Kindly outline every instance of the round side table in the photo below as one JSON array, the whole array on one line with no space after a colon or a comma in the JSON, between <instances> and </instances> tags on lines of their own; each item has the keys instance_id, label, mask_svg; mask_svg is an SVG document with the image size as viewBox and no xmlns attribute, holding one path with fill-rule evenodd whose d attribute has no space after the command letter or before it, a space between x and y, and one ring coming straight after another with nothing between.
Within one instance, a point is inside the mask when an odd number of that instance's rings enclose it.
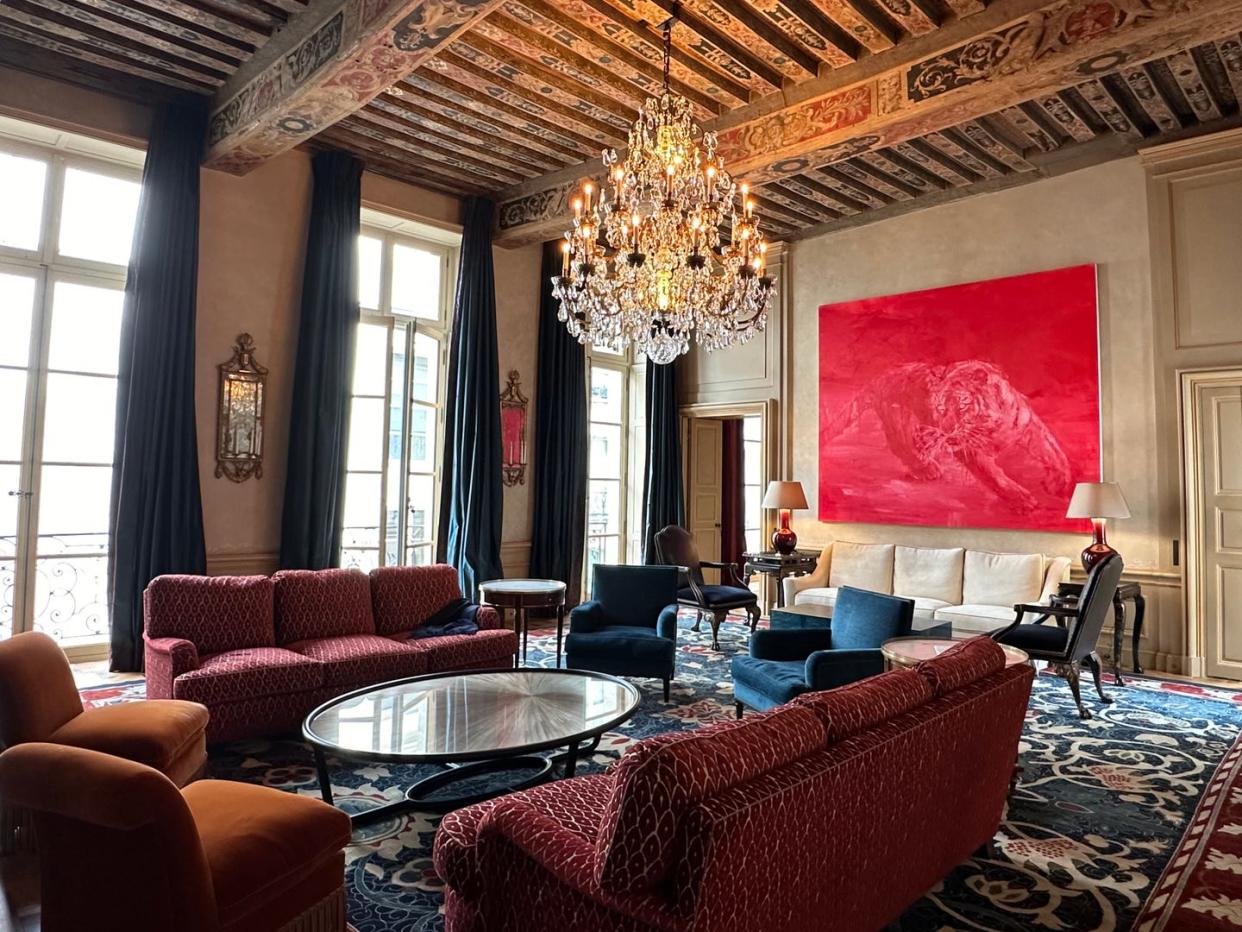
<instances>
[{"instance_id":1,"label":"round side table","mask_svg":"<svg viewBox=\"0 0 1242 932\"><path fill-rule=\"evenodd\" d=\"M566 583L557 580L524 579L503 579L488 581L480 584L480 597L483 602L496 608L504 624L506 610L512 610L514 614L514 630L520 638L521 661L525 663L527 655L528 627L528 609L556 608L557 629L556 666L560 666L565 613Z\"/></svg>"},{"instance_id":2,"label":"round side table","mask_svg":"<svg viewBox=\"0 0 1242 932\"><path fill-rule=\"evenodd\" d=\"M965 639L940 638L920 636L889 638L880 647L888 669L911 667L922 661L933 659ZM1028 655L1020 649L1005 645L1000 645L1006 656L1005 663L1007 667L1029 662Z\"/></svg>"}]
</instances>

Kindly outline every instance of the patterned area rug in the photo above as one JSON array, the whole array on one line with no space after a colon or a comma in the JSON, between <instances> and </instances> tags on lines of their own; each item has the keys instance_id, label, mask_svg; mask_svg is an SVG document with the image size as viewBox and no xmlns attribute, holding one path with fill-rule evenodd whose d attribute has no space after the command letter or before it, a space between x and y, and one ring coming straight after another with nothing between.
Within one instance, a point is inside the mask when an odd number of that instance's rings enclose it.
<instances>
[{"instance_id":1,"label":"patterned area rug","mask_svg":"<svg viewBox=\"0 0 1242 932\"><path fill-rule=\"evenodd\" d=\"M1137 677L1110 692L1117 701L1107 708L1091 700L1095 719L1080 722L1064 682L1049 675L1036 678L1022 745L1023 771L1000 835L996 857L964 862L890 928L890 932L957 930L1129 930L1179 842L1212 775L1242 730L1240 694ZM351 921L360 932L431 932L442 929L440 884L429 859L438 817L415 813L361 828L347 852ZM598 772L637 739L665 731L692 728L733 717L728 658L745 649L748 632L741 624L726 623L721 633L721 652L710 650L710 634L690 632L684 619L679 637L678 674L670 704L663 702L657 681L638 681L645 697L635 718L607 737L579 773ZM211 755L212 777L250 781L318 797L319 792L310 751L295 741L249 741L217 748ZM436 768L341 764L333 767L332 782L338 803L351 811L400 797L405 786ZM141 697L141 684L121 684L83 693L94 704ZM530 663L551 667L554 637L532 638Z\"/></svg>"},{"instance_id":2,"label":"patterned area rug","mask_svg":"<svg viewBox=\"0 0 1242 932\"><path fill-rule=\"evenodd\" d=\"M1138 931L1178 930L1182 932L1225 932L1242 929L1242 738L1238 739L1221 763L1203 795L1189 828L1165 869L1135 926Z\"/></svg>"}]
</instances>

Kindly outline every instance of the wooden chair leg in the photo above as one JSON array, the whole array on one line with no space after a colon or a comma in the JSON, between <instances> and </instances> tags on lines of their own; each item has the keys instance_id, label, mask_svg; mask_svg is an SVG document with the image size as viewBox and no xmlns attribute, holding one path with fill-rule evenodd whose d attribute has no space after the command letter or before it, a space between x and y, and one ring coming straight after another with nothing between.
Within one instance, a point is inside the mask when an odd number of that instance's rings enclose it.
<instances>
[{"instance_id":1,"label":"wooden chair leg","mask_svg":"<svg viewBox=\"0 0 1242 932\"><path fill-rule=\"evenodd\" d=\"M1102 687L1102 663L1098 653L1093 651L1085 659L1092 672L1096 691L1101 701L1107 704L1113 703L1113 699L1105 694Z\"/></svg>"},{"instance_id":2,"label":"wooden chair leg","mask_svg":"<svg viewBox=\"0 0 1242 932\"><path fill-rule=\"evenodd\" d=\"M1063 664L1063 674L1068 683L1078 710L1080 719L1087 720L1092 718L1091 714L1083 705L1080 693L1080 671L1078 661L1074 661Z\"/></svg>"},{"instance_id":3,"label":"wooden chair leg","mask_svg":"<svg viewBox=\"0 0 1242 932\"><path fill-rule=\"evenodd\" d=\"M669 678L663 678L663 697L665 702L670 701L670 688L671 682Z\"/></svg>"},{"instance_id":4,"label":"wooden chair leg","mask_svg":"<svg viewBox=\"0 0 1242 932\"><path fill-rule=\"evenodd\" d=\"M752 633L756 630L759 621L761 617L761 611L757 603L756 604L748 607L747 611L751 618L750 626Z\"/></svg>"},{"instance_id":5,"label":"wooden chair leg","mask_svg":"<svg viewBox=\"0 0 1242 932\"><path fill-rule=\"evenodd\" d=\"M694 632L699 632L701 629L702 611L696 609L695 616L695 620L690 630Z\"/></svg>"},{"instance_id":6,"label":"wooden chair leg","mask_svg":"<svg viewBox=\"0 0 1242 932\"><path fill-rule=\"evenodd\" d=\"M739 720L743 718L744 712L744 704L738 700L735 704L735 718Z\"/></svg>"},{"instance_id":7,"label":"wooden chair leg","mask_svg":"<svg viewBox=\"0 0 1242 932\"><path fill-rule=\"evenodd\" d=\"M727 611L718 611L710 613L710 620L712 631L712 650L720 650L718 635L721 623L727 615Z\"/></svg>"}]
</instances>

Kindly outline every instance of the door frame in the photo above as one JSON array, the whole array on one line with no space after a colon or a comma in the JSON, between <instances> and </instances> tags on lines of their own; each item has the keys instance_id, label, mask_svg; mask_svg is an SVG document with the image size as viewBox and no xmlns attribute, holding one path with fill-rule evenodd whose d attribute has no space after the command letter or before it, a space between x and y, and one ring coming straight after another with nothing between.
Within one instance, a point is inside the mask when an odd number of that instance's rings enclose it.
<instances>
[{"instance_id":1,"label":"door frame","mask_svg":"<svg viewBox=\"0 0 1242 932\"><path fill-rule=\"evenodd\" d=\"M1198 390L1202 388L1242 381L1242 367L1233 366L1178 370L1181 445L1182 499L1182 522L1185 557L1183 597L1183 608L1186 621L1186 673L1193 677L1204 677L1206 668L1206 613L1203 606L1202 577L1203 558L1200 510L1204 497L1200 479L1199 443L1200 427L1196 403Z\"/></svg>"}]
</instances>

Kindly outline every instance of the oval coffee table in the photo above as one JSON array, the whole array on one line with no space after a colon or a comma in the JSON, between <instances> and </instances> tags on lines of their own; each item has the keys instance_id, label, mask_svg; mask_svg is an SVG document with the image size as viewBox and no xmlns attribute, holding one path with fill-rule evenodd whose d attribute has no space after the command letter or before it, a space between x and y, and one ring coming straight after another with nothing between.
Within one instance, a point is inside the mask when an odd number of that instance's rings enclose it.
<instances>
[{"instance_id":1,"label":"oval coffee table","mask_svg":"<svg viewBox=\"0 0 1242 932\"><path fill-rule=\"evenodd\" d=\"M525 668L441 673L393 681L350 692L322 704L306 717L302 735L313 747L323 801L333 805L326 755L354 761L447 765L448 769L420 780L407 789L405 799L350 815L355 823L365 823L413 809L431 812L445 812L543 781L563 761L563 777L573 777L579 755L597 747L601 735L631 718L641 700L638 689L622 678L590 671ZM500 771L534 769L536 773L500 789L429 799L429 795L455 783ZM564 748L562 753L544 757L537 752Z\"/></svg>"}]
</instances>

